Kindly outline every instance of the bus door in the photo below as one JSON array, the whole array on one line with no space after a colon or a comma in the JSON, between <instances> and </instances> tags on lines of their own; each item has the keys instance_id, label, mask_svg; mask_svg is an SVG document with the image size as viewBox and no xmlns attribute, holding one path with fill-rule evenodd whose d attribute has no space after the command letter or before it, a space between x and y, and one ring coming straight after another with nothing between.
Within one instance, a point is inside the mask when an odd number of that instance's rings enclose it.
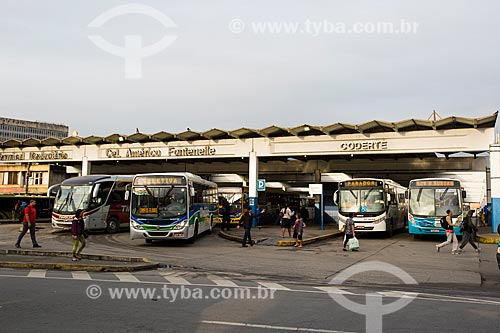
<instances>
[{"instance_id":1,"label":"bus door","mask_svg":"<svg viewBox=\"0 0 500 333\"><path fill-rule=\"evenodd\" d=\"M117 218L120 223L125 222L129 220L129 201L125 199L126 194L127 182L116 182L109 196L108 200L109 206L109 210L107 215L109 218L113 217Z\"/></svg>"},{"instance_id":2,"label":"bus door","mask_svg":"<svg viewBox=\"0 0 500 333\"><path fill-rule=\"evenodd\" d=\"M101 229L105 225L107 218L108 209L106 209L105 204L107 200L114 183L113 181L103 181L105 182L96 183L93 188L92 192L92 196L89 208L90 213L89 216L89 222L90 228L94 229Z\"/></svg>"}]
</instances>

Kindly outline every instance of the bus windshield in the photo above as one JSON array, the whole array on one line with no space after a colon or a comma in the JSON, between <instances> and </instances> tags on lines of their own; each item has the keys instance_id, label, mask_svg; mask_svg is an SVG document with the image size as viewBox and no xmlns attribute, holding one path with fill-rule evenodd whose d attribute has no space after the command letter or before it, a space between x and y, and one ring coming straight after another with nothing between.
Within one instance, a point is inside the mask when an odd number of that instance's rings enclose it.
<instances>
[{"instance_id":1,"label":"bus windshield","mask_svg":"<svg viewBox=\"0 0 500 333\"><path fill-rule=\"evenodd\" d=\"M138 218L158 219L179 217L186 214L187 210L187 202L186 187L173 187L175 186L165 187L138 186L133 188L131 208L131 214Z\"/></svg>"},{"instance_id":2,"label":"bus windshield","mask_svg":"<svg viewBox=\"0 0 500 333\"><path fill-rule=\"evenodd\" d=\"M60 214L74 214L77 209L87 209L89 205L89 201L92 189L92 185L88 185L68 186L62 185L59 190L55 199L53 211Z\"/></svg>"},{"instance_id":3,"label":"bus windshield","mask_svg":"<svg viewBox=\"0 0 500 333\"><path fill-rule=\"evenodd\" d=\"M410 191L409 211L412 215L426 217L438 217L446 215L446 210L450 209L455 217L461 214L460 201L460 189L456 188L412 188Z\"/></svg>"},{"instance_id":4,"label":"bus windshield","mask_svg":"<svg viewBox=\"0 0 500 333\"><path fill-rule=\"evenodd\" d=\"M371 188L369 189L343 189L339 191L339 211L343 213L381 213L385 211L384 189Z\"/></svg>"}]
</instances>

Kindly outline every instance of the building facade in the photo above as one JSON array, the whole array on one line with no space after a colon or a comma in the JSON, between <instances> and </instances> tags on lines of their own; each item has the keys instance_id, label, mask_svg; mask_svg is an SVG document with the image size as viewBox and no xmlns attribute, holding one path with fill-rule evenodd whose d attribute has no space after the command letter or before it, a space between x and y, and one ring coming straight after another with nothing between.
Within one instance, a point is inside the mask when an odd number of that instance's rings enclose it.
<instances>
[{"instance_id":1,"label":"building facade","mask_svg":"<svg viewBox=\"0 0 500 333\"><path fill-rule=\"evenodd\" d=\"M31 138L40 139L44 139L52 137L55 138L64 138L68 136L69 132L69 127L65 125L61 125L41 122L29 121L0 117L0 141L7 141L12 139L17 140L23 140Z\"/></svg>"}]
</instances>

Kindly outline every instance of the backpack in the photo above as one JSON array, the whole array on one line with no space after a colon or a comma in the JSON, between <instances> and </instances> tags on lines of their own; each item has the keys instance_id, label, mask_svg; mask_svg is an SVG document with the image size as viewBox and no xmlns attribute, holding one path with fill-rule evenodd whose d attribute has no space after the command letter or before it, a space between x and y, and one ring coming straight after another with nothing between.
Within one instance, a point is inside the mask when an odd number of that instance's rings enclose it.
<instances>
[{"instance_id":1,"label":"backpack","mask_svg":"<svg viewBox=\"0 0 500 333\"><path fill-rule=\"evenodd\" d=\"M441 227L445 229L446 230L450 229L449 228L449 225L446 219L447 216L443 216L440 221Z\"/></svg>"},{"instance_id":2,"label":"backpack","mask_svg":"<svg viewBox=\"0 0 500 333\"><path fill-rule=\"evenodd\" d=\"M23 222L24 221L25 211L26 206L22 206L19 214L19 218L18 220L19 222Z\"/></svg>"}]
</instances>

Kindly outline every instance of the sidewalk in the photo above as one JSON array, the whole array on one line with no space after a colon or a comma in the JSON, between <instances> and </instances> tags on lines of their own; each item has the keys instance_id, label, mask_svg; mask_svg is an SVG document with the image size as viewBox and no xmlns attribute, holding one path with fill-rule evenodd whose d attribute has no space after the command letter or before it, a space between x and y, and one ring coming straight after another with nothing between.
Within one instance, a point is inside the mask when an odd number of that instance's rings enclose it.
<instances>
[{"instance_id":1,"label":"sidewalk","mask_svg":"<svg viewBox=\"0 0 500 333\"><path fill-rule=\"evenodd\" d=\"M498 244L500 241L500 235L497 233L493 233L491 230L491 226L484 226L482 227L478 227L479 230L476 235L476 239L479 243L494 244Z\"/></svg>"},{"instance_id":2,"label":"sidewalk","mask_svg":"<svg viewBox=\"0 0 500 333\"><path fill-rule=\"evenodd\" d=\"M274 246L293 246L296 242L289 236L287 231L285 231L285 237L281 237L281 226L276 225L267 226L258 226L251 229L252 239L256 244ZM305 245L313 243L317 241L334 238L342 236L337 225L331 224L325 225L324 230L320 230L320 226L316 224L309 224L304 230L303 242ZM220 231L219 235L223 238L237 242L242 243L243 240L244 228L237 229L234 225L230 231ZM293 235L293 228L292 230L292 237Z\"/></svg>"},{"instance_id":3,"label":"sidewalk","mask_svg":"<svg viewBox=\"0 0 500 333\"><path fill-rule=\"evenodd\" d=\"M40 269L56 269L74 271L93 271L110 272L133 271L159 268L159 263L150 262L148 259L135 257L122 257L93 254L82 254L82 260L73 262L71 252L65 252L16 249L11 250L3 248L0 252L0 267L13 268Z\"/></svg>"}]
</instances>

